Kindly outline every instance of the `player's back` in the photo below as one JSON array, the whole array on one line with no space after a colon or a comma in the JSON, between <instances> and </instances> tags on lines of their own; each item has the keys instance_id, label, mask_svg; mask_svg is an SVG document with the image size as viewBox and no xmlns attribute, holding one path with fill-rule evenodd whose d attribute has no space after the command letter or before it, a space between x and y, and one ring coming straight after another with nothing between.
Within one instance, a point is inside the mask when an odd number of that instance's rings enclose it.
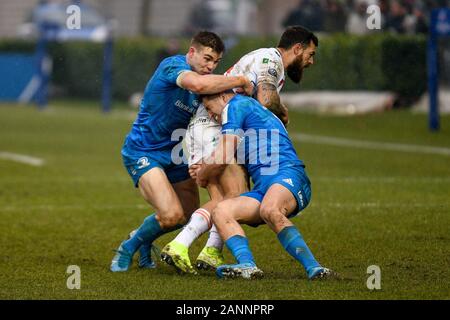
<instances>
[{"instance_id":1,"label":"player's back","mask_svg":"<svg viewBox=\"0 0 450 320\"><path fill-rule=\"evenodd\" d=\"M137 118L134 123L131 131L126 140L126 147L138 152L145 152L158 149L174 147L179 141L171 141L172 133L177 129L186 129L191 118L197 109L199 104L197 95L192 93L177 86L176 81L179 74L184 71L190 71L191 67L187 64L185 55L178 55L164 59L158 67L148 83L146 87Z\"/></svg>"},{"instance_id":2,"label":"player's back","mask_svg":"<svg viewBox=\"0 0 450 320\"><path fill-rule=\"evenodd\" d=\"M229 102L222 114L222 134L237 134L242 136L245 140L240 145L237 154L239 164L244 162L249 173L253 178L261 173L259 169L265 167L277 167L304 166L302 161L298 157L293 145L283 124L274 114L264 107L256 100L252 98L240 95L235 95Z\"/></svg>"}]
</instances>

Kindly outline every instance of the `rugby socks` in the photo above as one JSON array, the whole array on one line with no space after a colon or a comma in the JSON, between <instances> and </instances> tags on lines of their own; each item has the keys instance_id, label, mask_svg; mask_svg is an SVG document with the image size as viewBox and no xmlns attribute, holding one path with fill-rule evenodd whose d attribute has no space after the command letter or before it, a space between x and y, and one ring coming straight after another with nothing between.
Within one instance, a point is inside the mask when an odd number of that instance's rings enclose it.
<instances>
[{"instance_id":1,"label":"rugby socks","mask_svg":"<svg viewBox=\"0 0 450 320\"><path fill-rule=\"evenodd\" d=\"M184 245L187 247L190 247L192 243L204 233L211 228L211 217L210 213L206 210L202 208L195 210L186 226L183 229L177 236L174 240L175 241Z\"/></svg>"},{"instance_id":2,"label":"rugby socks","mask_svg":"<svg viewBox=\"0 0 450 320\"><path fill-rule=\"evenodd\" d=\"M149 216L145 218L143 223L132 237L124 242L123 247L129 252L134 254L145 241L146 244L150 244L156 239L163 234L172 230L163 230L160 225L156 218L156 214L154 213Z\"/></svg>"},{"instance_id":3,"label":"rugby socks","mask_svg":"<svg viewBox=\"0 0 450 320\"><path fill-rule=\"evenodd\" d=\"M251 251L248 242L248 238L238 235L234 235L224 242L228 248L236 259L239 264L246 263L250 263L256 265Z\"/></svg>"},{"instance_id":4,"label":"rugby socks","mask_svg":"<svg viewBox=\"0 0 450 320\"><path fill-rule=\"evenodd\" d=\"M282 245L289 254L302 264L307 272L312 268L321 266L316 260L298 230L295 226L289 226L280 231L277 236Z\"/></svg>"},{"instance_id":5,"label":"rugby socks","mask_svg":"<svg viewBox=\"0 0 450 320\"><path fill-rule=\"evenodd\" d=\"M223 247L224 243L220 235L217 230L216 226L214 225L210 228L209 237L206 244L206 247L214 247L221 251L223 250Z\"/></svg>"}]
</instances>

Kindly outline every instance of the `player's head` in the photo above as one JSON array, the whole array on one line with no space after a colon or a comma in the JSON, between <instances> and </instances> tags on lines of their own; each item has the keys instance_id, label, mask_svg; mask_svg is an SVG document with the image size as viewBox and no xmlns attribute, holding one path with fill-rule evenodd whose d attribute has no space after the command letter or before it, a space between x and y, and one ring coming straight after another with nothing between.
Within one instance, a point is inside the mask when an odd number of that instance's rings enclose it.
<instances>
[{"instance_id":1,"label":"player's head","mask_svg":"<svg viewBox=\"0 0 450 320\"><path fill-rule=\"evenodd\" d=\"M187 59L188 63L192 68L196 72L202 75L206 74L210 74L214 71L221 59L225 48L223 42L218 35L212 32L205 31L201 31L192 38L189 50L187 54Z\"/></svg>"},{"instance_id":2,"label":"player's head","mask_svg":"<svg viewBox=\"0 0 450 320\"><path fill-rule=\"evenodd\" d=\"M278 45L285 57L283 59L287 60L286 70L289 77L293 82L298 83L301 81L303 74L303 70L313 64L314 64L314 56L319 43L318 38L309 30L301 26L291 26L286 29L282 35Z\"/></svg>"},{"instance_id":3,"label":"player's head","mask_svg":"<svg viewBox=\"0 0 450 320\"><path fill-rule=\"evenodd\" d=\"M223 110L227 104L230 99L236 95L233 90L229 90L224 92L214 94L204 95L200 95L200 99L208 113L209 113L210 117L214 117L217 121L217 116L220 116Z\"/></svg>"}]
</instances>

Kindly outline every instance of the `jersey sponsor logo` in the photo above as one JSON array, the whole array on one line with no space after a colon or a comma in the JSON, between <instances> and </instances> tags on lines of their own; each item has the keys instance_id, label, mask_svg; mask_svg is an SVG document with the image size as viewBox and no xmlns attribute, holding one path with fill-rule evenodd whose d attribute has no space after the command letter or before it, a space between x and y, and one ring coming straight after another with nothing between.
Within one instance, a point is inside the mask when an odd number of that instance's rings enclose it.
<instances>
[{"instance_id":1,"label":"jersey sponsor logo","mask_svg":"<svg viewBox=\"0 0 450 320\"><path fill-rule=\"evenodd\" d=\"M183 110L192 114L195 112L195 107L191 107L185 104L180 100L178 100L175 102L175 106L182 110ZM196 100L193 101L197 101L197 107L198 105L198 101Z\"/></svg>"},{"instance_id":2,"label":"jersey sponsor logo","mask_svg":"<svg viewBox=\"0 0 450 320\"><path fill-rule=\"evenodd\" d=\"M147 157L140 157L142 158L138 159L137 164L138 165L137 169L139 169L139 170L149 166L150 164L150 163Z\"/></svg>"},{"instance_id":3,"label":"jersey sponsor logo","mask_svg":"<svg viewBox=\"0 0 450 320\"><path fill-rule=\"evenodd\" d=\"M268 71L268 73L274 77L278 78L276 77L278 77L278 73L277 73L276 69L273 68L269 68Z\"/></svg>"},{"instance_id":4,"label":"jersey sponsor logo","mask_svg":"<svg viewBox=\"0 0 450 320\"><path fill-rule=\"evenodd\" d=\"M293 188L294 186L293 182L291 178L286 178L288 179L283 179L284 182L292 186Z\"/></svg>"},{"instance_id":5,"label":"jersey sponsor logo","mask_svg":"<svg viewBox=\"0 0 450 320\"><path fill-rule=\"evenodd\" d=\"M298 192L298 197L299 197L301 204L300 202L301 207L304 207L304 203L302 191L301 190Z\"/></svg>"}]
</instances>

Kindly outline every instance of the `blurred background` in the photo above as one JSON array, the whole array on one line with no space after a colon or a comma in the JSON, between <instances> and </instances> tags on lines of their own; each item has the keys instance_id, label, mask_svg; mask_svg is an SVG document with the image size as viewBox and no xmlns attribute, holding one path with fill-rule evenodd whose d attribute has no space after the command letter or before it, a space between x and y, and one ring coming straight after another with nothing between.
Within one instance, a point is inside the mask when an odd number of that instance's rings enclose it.
<instances>
[{"instance_id":1,"label":"blurred background","mask_svg":"<svg viewBox=\"0 0 450 320\"><path fill-rule=\"evenodd\" d=\"M111 52L112 76L111 96L114 101L126 101L135 106L139 103L140 95L157 64L166 56L186 51L191 36L197 31L206 29L215 31L225 39L228 51L217 72L223 72L244 54L257 48L275 46L284 28L290 25L301 24L316 32L321 40L315 66L308 70L300 87L288 81L284 91L285 101L293 108L303 108L319 111L350 114L405 107L426 111L428 107L426 49L431 9L449 7L449 0L239 0L87 0L81 1L47 0L8 0L0 2L0 53L35 53L40 24L49 23L62 29L66 28L67 6L74 3L82 6L81 15L81 29L92 28L92 34L85 38L92 41L67 42L63 36L48 43L49 85L48 98L65 98L97 99L101 97L102 85L106 82L102 60L106 54L102 45L94 42L110 35L115 43ZM439 47L439 75L441 112L449 112L450 62L450 42L441 40ZM378 5L380 28L371 30L366 26L370 15L367 11L368 5ZM293 94L303 90L303 95Z\"/></svg>"}]
</instances>

